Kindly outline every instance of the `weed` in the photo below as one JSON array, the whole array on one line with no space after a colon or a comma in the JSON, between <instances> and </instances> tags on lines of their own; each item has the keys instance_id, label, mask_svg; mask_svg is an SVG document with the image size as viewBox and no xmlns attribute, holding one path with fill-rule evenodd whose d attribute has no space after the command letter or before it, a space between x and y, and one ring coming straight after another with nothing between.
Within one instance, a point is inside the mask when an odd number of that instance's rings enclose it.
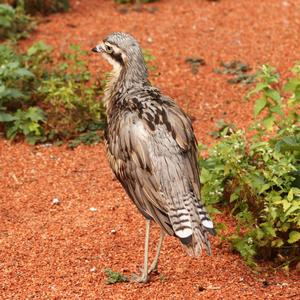
<instances>
[{"instance_id":1,"label":"weed","mask_svg":"<svg viewBox=\"0 0 300 300\"><path fill-rule=\"evenodd\" d=\"M120 282L127 282L129 281L128 277L118 272L115 272L108 268L104 270L105 274L107 277L106 284L114 284Z\"/></svg>"},{"instance_id":2,"label":"weed","mask_svg":"<svg viewBox=\"0 0 300 300\"><path fill-rule=\"evenodd\" d=\"M191 66L191 70L193 74L197 74L199 70L199 67L205 65L205 62L203 58L191 57L189 57L185 59L185 62Z\"/></svg>"},{"instance_id":3,"label":"weed","mask_svg":"<svg viewBox=\"0 0 300 300\"><path fill-rule=\"evenodd\" d=\"M251 74L247 73L252 70L251 69L248 65L240 61L234 60L233 61L227 62L221 62L220 67L222 68L218 68L214 69L214 72L218 74L228 74L234 76L234 77L227 80L228 83L234 84L241 83L246 84L250 84L254 82L255 78L255 74Z\"/></svg>"}]
</instances>

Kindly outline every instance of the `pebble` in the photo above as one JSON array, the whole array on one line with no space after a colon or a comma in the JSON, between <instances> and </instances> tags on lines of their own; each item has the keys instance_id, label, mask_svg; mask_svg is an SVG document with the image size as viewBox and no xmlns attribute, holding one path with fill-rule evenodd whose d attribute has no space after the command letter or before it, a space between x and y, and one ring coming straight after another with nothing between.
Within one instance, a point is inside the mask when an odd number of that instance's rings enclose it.
<instances>
[{"instance_id":1,"label":"pebble","mask_svg":"<svg viewBox=\"0 0 300 300\"><path fill-rule=\"evenodd\" d=\"M52 201L52 205L59 205L60 204L60 200L58 198L54 198Z\"/></svg>"}]
</instances>

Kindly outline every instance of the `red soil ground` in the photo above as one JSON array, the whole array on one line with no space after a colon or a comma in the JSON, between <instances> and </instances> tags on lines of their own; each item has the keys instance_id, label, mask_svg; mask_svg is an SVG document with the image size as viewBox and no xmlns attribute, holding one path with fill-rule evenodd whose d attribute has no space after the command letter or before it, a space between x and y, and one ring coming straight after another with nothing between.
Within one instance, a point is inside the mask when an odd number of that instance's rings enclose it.
<instances>
[{"instance_id":1,"label":"red soil ground","mask_svg":"<svg viewBox=\"0 0 300 300\"><path fill-rule=\"evenodd\" d=\"M144 221L115 179L107 163L103 145L81 146L72 151L64 147L29 146L23 143L11 144L0 138L0 299L300 299L300 288L299 273L295 270L289 274L269 269L257 274L249 269L238 255L231 252L228 245L220 247L218 237L212 239L213 257L203 256L197 259L189 258L176 239L167 238L162 251L158 275L153 275L146 285L127 283L106 286L103 270L109 268L129 274L139 268L143 259ZM222 118L235 123L245 129L251 120L252 104L241 100L248 87L228 84L225 77L211 72L222 61L238 59L248 63L255 69L264 62L273 65L285 76L292 65L299 59L300 23L300 3L296 0L274 1L221 0L217 2L201 0L163 0L146 6L142 12L130 10L122 15L112 0L91 1L72 1L72 9L69 13L50 16L22 46L26 47L35 41L42 40L52 45L59 51L65 51L71 42L79 44L85 49L89 49L111 31L126 31L132 33L144 47L152 50L160 76L152 78L152 82L177 101L195 119L194 126L198 139L206 143L212 141L208 134L213 129L215 121ZM184 59L191 56L203 57L206 62L195 76L189 68ZM110 68L97 56L91 54L88 59L93 70L102 73ZM153 252L159 233L158 227L153 226L151 248ZM231 226L225 215L216 217L216 221L224 221ZM60 199L60 205L51 205L54 198ZM152 7L158 8L153 14L147 10Z\"/></svg>"}]
</instances>

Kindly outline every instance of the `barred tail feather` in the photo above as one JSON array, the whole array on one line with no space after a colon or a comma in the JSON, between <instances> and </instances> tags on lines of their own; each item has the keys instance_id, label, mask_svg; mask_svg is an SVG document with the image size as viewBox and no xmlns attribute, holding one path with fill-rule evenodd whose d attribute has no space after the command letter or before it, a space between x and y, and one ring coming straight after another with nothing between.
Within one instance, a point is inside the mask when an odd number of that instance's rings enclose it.
<instances>
[{"instance_id":1,"label":"barred tail feather","mask_svg":"<svg viewBox=\"0 0 300 300\"><path fill-rule=\"evenodd\" d=\"M212 235L216 235L216 232L214 228L213 223L209 217L207 212L203 204L198 200L194 202L197 209L200 220L202 225L205 229L208 232Z\"/></svg>"},{"instance_id":2,"label":"barred tail feather","mask_svg":"<svg viewBox=\"0 0 300 300\"><path fill-rule=\"evenodd\" d=\"M203 204L194 196L189 195L189 197L183 197L184 208L173 210L173 214L170 214L170 218L175 235L179 238L186 249L188 254L192 256L199 256L201 253L203 248L205 248L208 255L211 255L211 248L210 243L208 237L208 233L215 235L215 230L213 224L208 215L205 209Z\"/></svg>"}]
</instances>

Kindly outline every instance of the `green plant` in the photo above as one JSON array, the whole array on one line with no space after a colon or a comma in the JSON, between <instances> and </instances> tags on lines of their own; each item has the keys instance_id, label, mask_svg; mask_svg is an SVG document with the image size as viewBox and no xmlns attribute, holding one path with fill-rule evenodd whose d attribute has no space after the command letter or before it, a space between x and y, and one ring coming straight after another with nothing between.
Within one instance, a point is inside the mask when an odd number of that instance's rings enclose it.
<instances>
[{"instance_id":1,"label":"green plant","mask_svg":"<svg viewBox=\"0 0 300 300\"><path fill-rule=\"evenodd\" d=\"M102 87L97 81L92 84L90 82L90 75L85 62L81 59L87 52L81 50L79 46L71 45L71 53L63 55L61 59L62 63L50 74L46 78L42 80L38 89L39 97L42 97L47 108L48 118L46 132L48 132L54 137L71 139L88 130L92 127L96 130L103 129L104 124L102 120L104 119L103 107L98 97L102 92ZM90 141L91 139L86 139Z\"/></svg>"},{"instance_id":2,"label":"green plant","mask_svg":"<svg viewBox=\"0 0 300 300\"><path fill-rule=\"evenodd\" d=\"M250 74L247 72L251 71L251 67L246 64L242 62L237 60L232 60L234 61L226 62L221 62L220 65L221 68L217 68L213 71L218 74L226 74L233 76L233 77L227 80L228 83L233 84L240 84L238 83L246 84L250 84L254 82L255 78L255 74Z\"/></svg>"},{"instance_id":3,"label":"green plant","mask_svg":"<svg viewBox=\"0 0 300 300\"><path fill-rule=\"evenodd\" d=\"M23 2L21 0L15 8L7 4L0 4L0 39L4 39L8 38L13 40L17 40L22 38L26 38L31 31L35 28L35 24L32 18L25 14Z\"/></svg>"},{"instance_id":4,"label":"green plant","mask_svg":"<svg viewBox=\"0 0 300 300\"><path fill-rule=\"evenodd\" d=\"M118 272L115 272L108 268L104 270L105 274L107 277L106 285L107 284L114 284L120 282L127 282L129 281L127 276L125 276L122 274Z\"/></svg>"},{"instance_id":5,"label":"green plant","mask_svg":"<svg viewBox=\"0 0 300 300\"><path fill-rule=\"evenodd\" d=\"M13 50L11 47L2 44L0 47L0 116L0 122L5 124L4 129L5 127L6 134L9 139L14 139L18 133L22 133L30 143L33 143L41 137L42 133L40 122L44 120L44 117L41 111L33 107L29 107L28 111L22 109L29 106L32 86L35 79L35 75L23 65L22 60Z\"/></svg>"},{"instance_id":6,"label":"green plant","mask_svg":"<svg viewBox=\"0 0 300 300\"><path fill-rule=\"evenodd\" d=\"M99 141L105 122L104 110L100 98L103 89L98 80L92 80L86 65L82 58L86 53L80 50L79 46L71 46L70 52L61 57L61 63L54 66L52 62L52 48L39 41L31 47L23 54L17 54L12 47L5 45L0 45L0 120L8 138L13 139L18 135L23 134L27 140L33 143L40 141L75 140L69 145L76 146L79 142L92 143ZM39 106L39 110L32 109Z\"/></svg>"},{"instance_id":7,"label":"green plant","mask_svg":"<svg viewBox=\"0 0 300 300\"><path fill-rule=\"evenodd\" d=\"M204 65L206 64L204 59L203 58L195 57L187 57L185 60L185 62L191 66L191 70L193 74L197 74L199 70L199 67Z\"/></svg>"},{"instance_id":8,"label":"green plant","mask_svg":"<svg viewBox=\"0 0 300 300\"><path fill-rule=\"evenodd\" d=\"M30 144L34 144L39 141L45 141L42 124L46 119L43 110L37 107L30 107L26 110L18 109L10 118L7 123L7 127L6 134L9 139L14 139L17 134L24 134L26 141Z\"/></svg>"},{"instance_id":9,"label":"green plant","mask_svg":"<svg viewBox=\"0 0 300 300\"><path fill-rule=\"evenodd\" d=\"M254 134L252 138L246 138L245 132L238 130L234 132L228 127L224 127L221 134L221 140L209 150L209 157L200 162L202 168L201 181L203 185L202 196L207 202L210 210L216 210L216 204L230 206L232 213L239 222L234 234L228 237L234 249L240 252L248 264L256 265L255 258L269 259L285 266L300 260L300 163L300 131L299 127L300 83L300 68L298 64L293 68L294 76L288 79L287 84L281 85L279 76L272 67L263 66L258 76L259 81L256 86L247 96L258 96L254 106L254 113L255 121L252 127Z\"/></svg>"}]
</instances>

